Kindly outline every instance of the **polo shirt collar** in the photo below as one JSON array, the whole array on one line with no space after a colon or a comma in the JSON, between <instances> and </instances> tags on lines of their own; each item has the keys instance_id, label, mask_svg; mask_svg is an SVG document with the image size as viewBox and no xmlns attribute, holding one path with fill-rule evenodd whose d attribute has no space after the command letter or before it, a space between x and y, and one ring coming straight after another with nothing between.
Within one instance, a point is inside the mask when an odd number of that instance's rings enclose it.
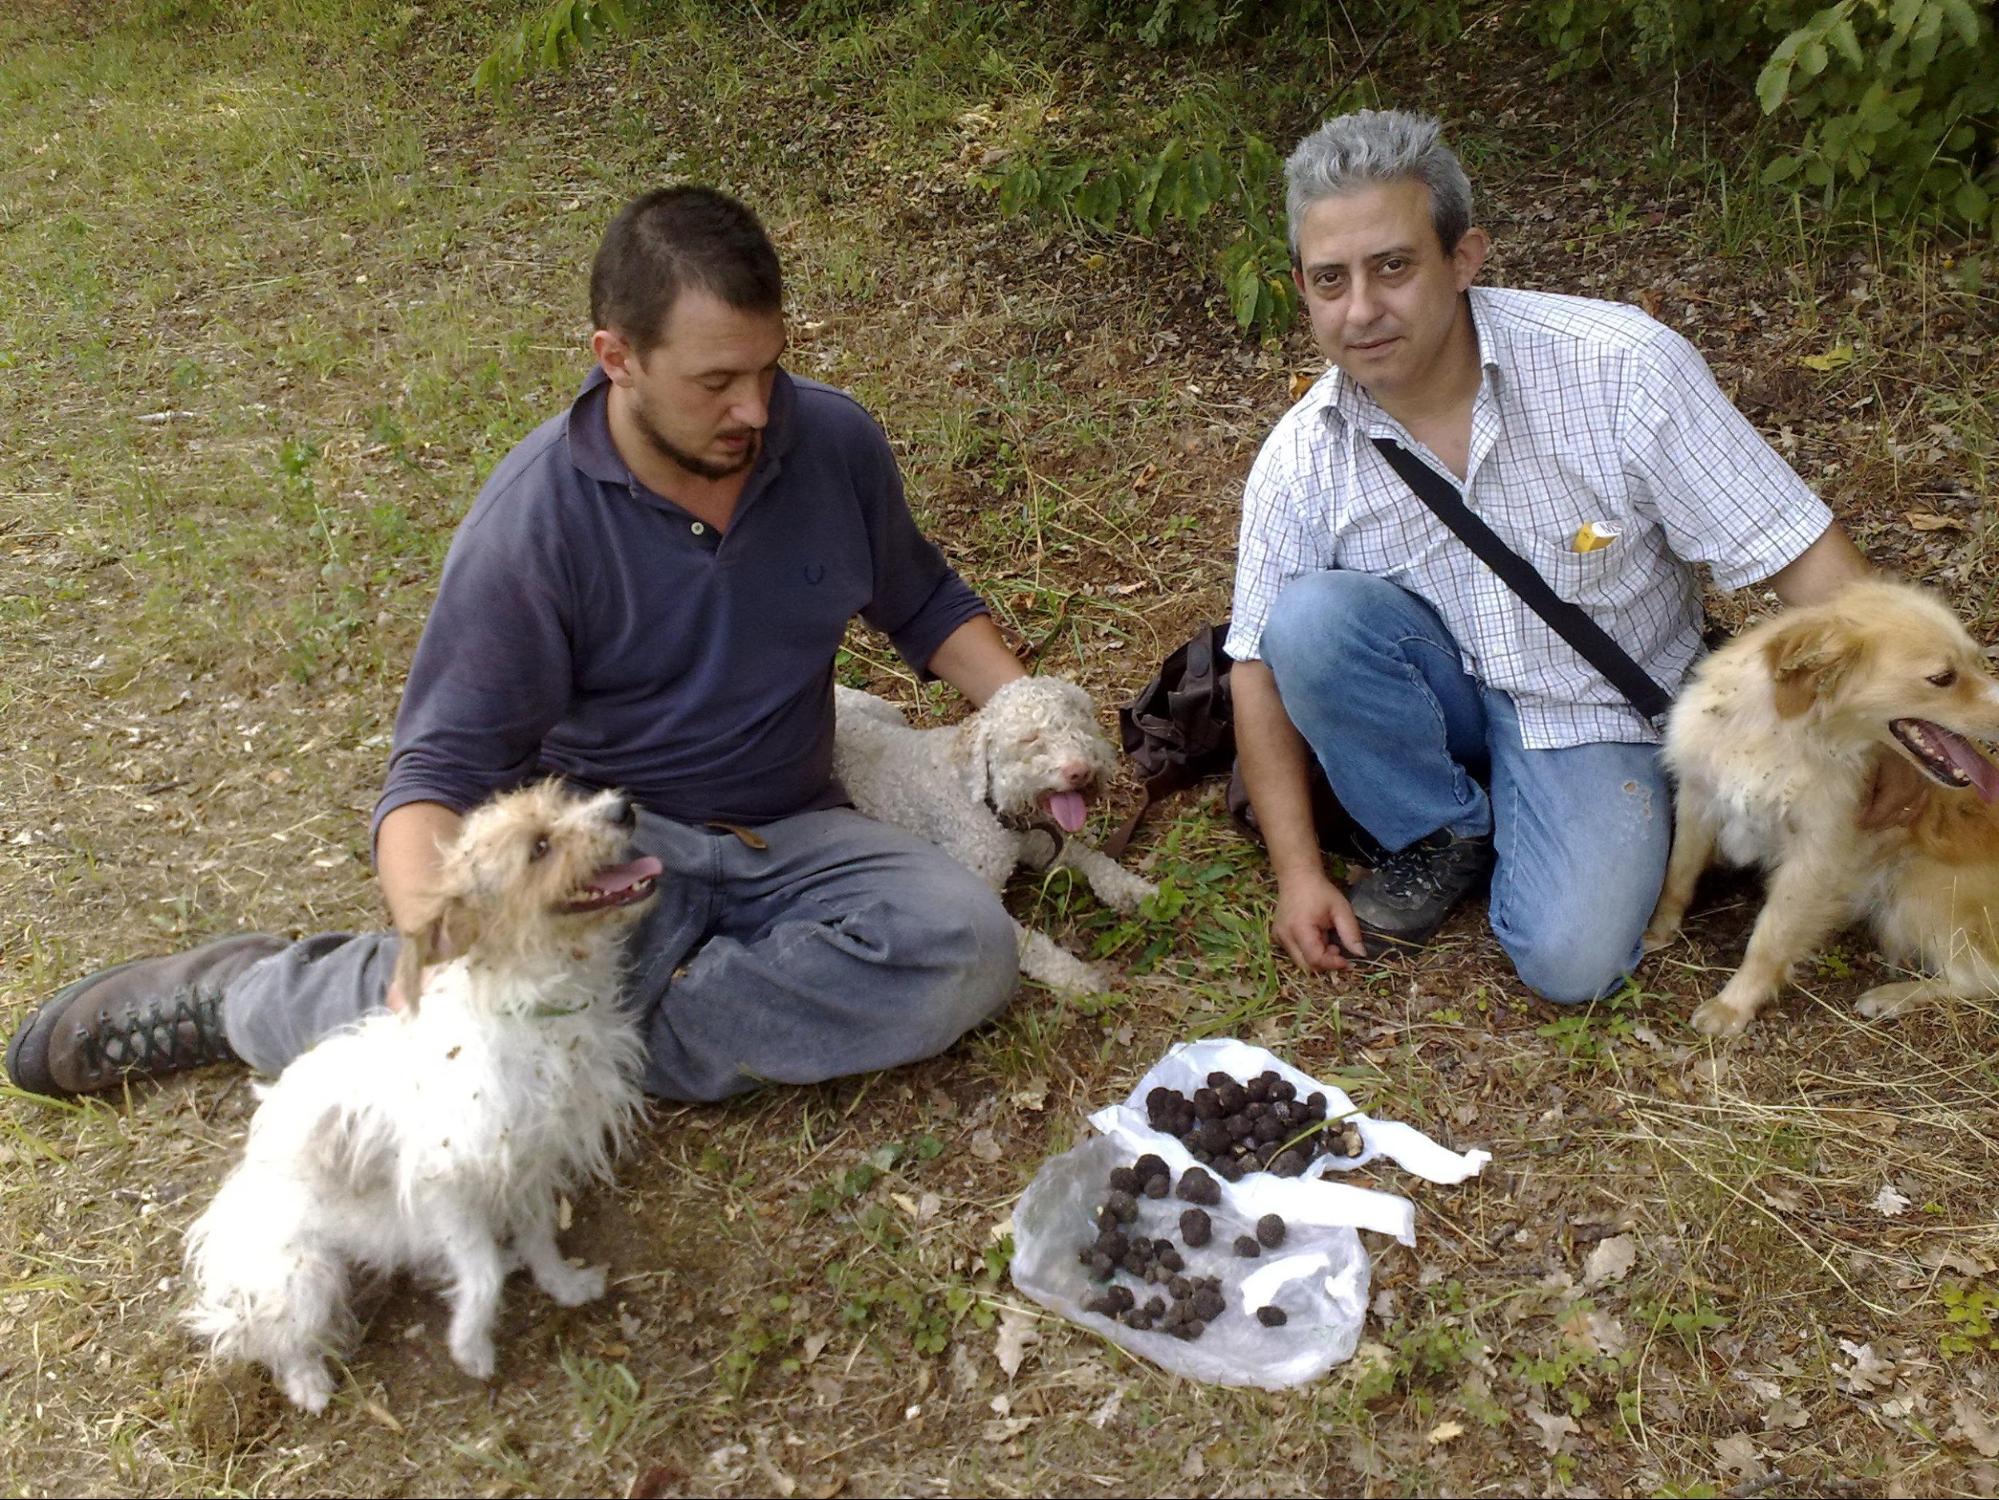
<instances>
[{"instance_id":1,"label":"polo shirt collar","mask_svg":"<svg viewBox=\"0 0 1999 1500\"><path fill-rule=\"evenodd\" d=\"M604 483L622 486L631 482L632 475L611 439L606 408L609 380L600 364L592 364L566 417L566 435L573 464L585 475ZM787 372L779 368L771 392L769 416L752 475L773 463L790 447L795 436L796 386Z\"/></svg>"},{"instance_id":2,"label":"polo shirt collar","mask_svg":"<svg viewBox=\"0 0 1999 1500\"><path fill-rule=\"evenodd\" d=\"M1357 431L1365 431L1374 421L1385 419L1385 413L1367 392L1341 368L1334 364L1304 398L1325 422L1337 418ZM1487 299L1486 289L1474 285L1468 293L1481 366L1487 383L1496 392L1502 389L1512 374L1513 354L1503 320Z\"/></svg>"}]
</instances>

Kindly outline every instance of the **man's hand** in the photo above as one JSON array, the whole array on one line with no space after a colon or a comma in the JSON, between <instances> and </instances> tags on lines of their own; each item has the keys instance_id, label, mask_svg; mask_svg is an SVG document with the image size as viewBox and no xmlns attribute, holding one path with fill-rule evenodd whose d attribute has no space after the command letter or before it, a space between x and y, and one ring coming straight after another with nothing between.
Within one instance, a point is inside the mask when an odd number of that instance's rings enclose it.
<instances>
[{"instance_id":1,"label":"man's hand","mask_svg":"<svg viewBox=\"0 0 1999 1500\"><path fill-rule=\"evenodd\" d=\"M1867 797L1860 814L1859 827L1872 830L1910 826L1927 805L1932 794L1930 781L1904 757L1890 750L1877 753Z\"/></svg>"},{"instance_id":2,"label":"man's hand","mask_svg":"<svg viewBox=\"0 0 1999 1500\"><path fill-rule=\"evenodd\" d=\"M1351 957L1367 957L1358 922L1344 893L1324 875L1300 872L1280 885L1272 932L1289 957L1306 969L1319 972L1347 969Z\"/></svg>"}]
</instances>

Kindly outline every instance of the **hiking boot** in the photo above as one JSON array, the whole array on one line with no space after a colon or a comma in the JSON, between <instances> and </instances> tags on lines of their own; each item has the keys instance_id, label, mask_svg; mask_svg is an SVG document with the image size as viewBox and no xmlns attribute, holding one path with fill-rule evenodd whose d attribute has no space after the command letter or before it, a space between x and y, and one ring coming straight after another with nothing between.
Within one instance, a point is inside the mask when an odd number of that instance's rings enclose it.
<instances>
[{"instance_id":1,"label":"hiking boot","mask_svg":"<svg viewBox=\"0 0 1999 1500\"><path fill-rule=\"evenodd\" d=\"M1388 856L1350 890L1349 900L1371 949L1418 946L1428 940L1462 899L1473 892L1490 872L1495 857L1492 836L1460 836L1443 829Z\"/></svg>"},{"instance_id":2,"label":"hiking boot","mask_svg":"<svg viewBox=\"0 0 1999 1500\"><path fill-rule=\"evenodd\" d=\"M289 946L288 941L269 934L235 934L181 954L130 961L88 976L61 989L27 1019L7 1047L5 1066L13 1084L26 1092L59 1098L114 1088L128 1076L159 1076L235 1057L223 1031L221 1006L224 987L252 964Z\"/></svg>"}]
</instances>

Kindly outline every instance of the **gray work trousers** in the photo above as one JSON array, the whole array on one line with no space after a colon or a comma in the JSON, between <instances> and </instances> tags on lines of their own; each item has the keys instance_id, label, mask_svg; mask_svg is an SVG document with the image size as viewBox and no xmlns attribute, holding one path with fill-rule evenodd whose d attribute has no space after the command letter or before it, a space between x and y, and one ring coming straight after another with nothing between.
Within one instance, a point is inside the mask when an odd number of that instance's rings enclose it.
<instances>
[{"instance_id":1,"label":"gray work trousers","mask_svg":"<svg viewBox=\"0 0 1999 1500\"><path fill-rule=\"evenodd\" d=\"M844 808L798 814L754 829L762 850L725 830L675 823L640 808L635 844L664 865L656 903L634 930L628 949L625 998L641 1019L648 1052L645 1089L658 1097L689 1101L721 1099L766 1082L809 1083L929 1058L1004 1008L1017 983L1017 939L1007 912L984 882L924 840ZM273 1074L319 1039L384 1005L398 940L393 932L310 936L247 969L227 986L223 1009L225 1031L239 1057Z\"/></svg>"}]
</instances>

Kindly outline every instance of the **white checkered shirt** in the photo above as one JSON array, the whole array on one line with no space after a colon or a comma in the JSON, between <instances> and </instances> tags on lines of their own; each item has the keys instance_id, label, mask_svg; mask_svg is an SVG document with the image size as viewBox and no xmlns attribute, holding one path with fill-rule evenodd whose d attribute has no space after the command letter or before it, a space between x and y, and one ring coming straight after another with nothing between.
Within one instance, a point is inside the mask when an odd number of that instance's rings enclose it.
<instances>
[{"instance_id":1,"label":"white checkered shirt","mask_svg":"<svg viewBox=\"0 0 1999 1500\"><path fill-rule=\"evenodd\" d=\"M1282 417L1261 450L1246 484L1228 651L1235 660L1256 659L1270 608L1284 584L1309 572L1345 567L1389 579L1430 602L1458 640L1467 672L1514 698L1527 748L1659 740L1652 726L1434 516L1372 445L1374 436L1392 437L1461 489L1471 510L1537 570L1558 595L1580 606L1660 685L1672 692L1699 651L1701 618L1692 562L1708 564L1717 585L1731 590L1764 580L1800 555L1831 524L1831 513L1723 395L1689 341L1631 306L1563 295L1476 287L1469 292L1484 374L1473 408L1467 479L1463 484L1336 366ZM1576 535L1590 521L1618 536L1610 546L1578 553Z\"/></svg>"}]
</instances>

